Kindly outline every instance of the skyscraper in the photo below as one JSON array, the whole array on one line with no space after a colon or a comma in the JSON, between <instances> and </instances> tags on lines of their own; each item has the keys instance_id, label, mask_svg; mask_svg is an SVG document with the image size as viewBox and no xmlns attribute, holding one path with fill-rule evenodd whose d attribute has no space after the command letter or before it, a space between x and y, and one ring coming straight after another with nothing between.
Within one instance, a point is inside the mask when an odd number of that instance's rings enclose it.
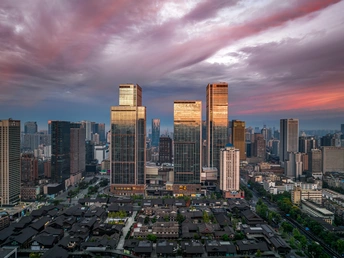
<instances>
[{"instance_id":1,"label":"skyscraper","mask_svg":"<svg viewBox=\"0 0 344 258\"><path fill-rule=\"evenodd\" d=\"M225 191L239 191L240 187L240 169L239 171L240 163L240 150L236 148L231 144L227 144L225 147L220 150L220 184L219 186L220 190Z\"/></svg>"},{"instance_id":2,"label":"skyscraper","mask_svg":"<svg viewBox=\"0 0 344 258\"><path fill-rule=\"evenodd\" d=\"M154 147L158 147L159 146L160 130L160 119L152 119L152 144L150 144Z\"/></svg>"},{"instance_id":3,"label":"skyscraper","mask_svg":"<svg viewBox=\"0 0 344 258\"><path fill-rule=\"evenodd\" d=\"M202 127L202 105L201 101L183 100L174 101L174 175L174 184L200 184L200 178L202 166L201 162L202 152L202 137L201 133Z\"/></svg>"},{"instance_id":4,"label":"skyscraper","mask_svg":"<svg viewBox=\"0 0 344 258\"><path fill-rule=\"evenodd\" d=\"M51 177L53 182L61 184L66 180L70 178L70 122L64 121L51 121L51 138L52 148L51 153Z\"/></svg>"},{"instance_id":5,"label":"skyscraper","mask_svg":"<svg viewBox=\"0 0 344 258\"><path fill-rule=\"evenodd\" d=\"M25 122L24 127L24 133L27 134L33 134L37 133L37 124L36 122L28 121L30 122Z\"/></svg>"},{"instance_id":6,"label":"skyscraper","mask_svg":"<svg viewBox=\"0 0 344 258\"><path fill-rule=\"evenodd\" d=\"M19 120L7 119L9 120L0 120L0 190L1 204L13 204L19 201L20 189L20 180L21 176L20 173L21 169L20 167L21 163L20 150L20 132L21 128Z\"/></svg>"},{"instance_id":7,"label":"skyscraper","mask_svg":"<svg viewBox=\"0 0 344 258\"><path fill-rule=\"evenodd\" d=\"M283 162L288 158L287 152L298 152L299 148L299 120L297 119L281 119L280 122L280 161Z\"/></svg>"},{"instance_id":8,"label":"skyscraper","mask_svg":"<svg viewBox=\"0 0 344 258\"><path fill-rule=\"evenodd\" d=\"M73 123L71 123L70 128L70 162L71 160L70 169L70 173L73 174L77 174L81 173L82 175L85 171L86 163L86 145L85 143L86 131L84 127L81 127L81 124Z\"/></svg>"},{"instance_id":9,"label":"skyscraper","mask_svg":"<svg viewBox=\"0 0 344 258\"><path fill-rule=\"evenodd\" d=\"M215 167L219 170L220 153L220 149L225 147L228 142L228 84L224 82L220 82L218 83L208 84L206 90L206 118L207 140L207 150L206 159L208 167Z\"/></svg>"},{"instance_id":10,"label":"skyscraper","mask_svg":"<svg viewBox=\"0 0 344 258\"><path fill-rule=\"evenodd\" d=\"M21 181L25 183L32 184L33 184L36 182L34 181L38 179L38 159L34 157L35 156L31 153L23 153L21 157Z\"/></svg>"},{"instance_id":11,"label":"skyscraper","mask_svg":"<svg viewBox=\"0 0 344 258\"><path fill-rule=\"evenodd\" d=\"M121 84L119 87L119 106L111 106L111 153L110 157L111 167L111 191L116 194L125 195L141 194L144 193L145 175L145 164L146 146L145 142L146 132L146 107L142 106L142 90L140 86L136 84Z\"/></svg>"},{"instance_id":12,"label":"skyscraper","mask_svg":"<svg viewBox=\"0 0 344 258\"><path fill-rule=\"evenodd\" d=\"M245 140L245 123L244 121L234 120L232 122L232 144L233 144L235 148L239 149L240 153L240 160L242 161L246 160L246 154L245 147L246 149Z\"/></svg>"},{"instance_id":13,"label":"skyscraper","mask_svg":"<svg viewBox=\"0 0 344 258\"><path fill-rule=\"evenodd\" d=\"M105 142L106 141L105 132L105 124L103 123L99 123L98 125L98 129L99 139L101 142Z\"/></svg>"},{"instance_id":14,"label":"skyscraper","mask_svg":"<svg viewBox=\"0 0 344 258\"><path fill-rule=\"evenodd\" d=\"M161 138L160 136L159 149L159 162L162 163L172 163L172 139L168 136L162 136Z\"/></svg>"}]
</instances>

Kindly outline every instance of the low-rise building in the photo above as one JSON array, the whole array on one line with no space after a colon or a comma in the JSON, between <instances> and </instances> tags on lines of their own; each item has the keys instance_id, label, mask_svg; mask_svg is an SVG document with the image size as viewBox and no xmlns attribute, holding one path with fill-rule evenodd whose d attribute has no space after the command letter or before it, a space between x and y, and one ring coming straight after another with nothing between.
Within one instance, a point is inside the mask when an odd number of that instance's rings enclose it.
<instances>
[{"instance_id":1,"label":"low-rise building","mask_svg":"<svg viewBox=\"0 0 344 258\"><path fill-rule=\"evenodd\" d=\"M319 206L315 203L309 201L303 200L302 199L301 204L302 210L311 216L321 218L325 221L331 225L334 219L334 213L326 209Z\"/></svg>"}]
</instances>

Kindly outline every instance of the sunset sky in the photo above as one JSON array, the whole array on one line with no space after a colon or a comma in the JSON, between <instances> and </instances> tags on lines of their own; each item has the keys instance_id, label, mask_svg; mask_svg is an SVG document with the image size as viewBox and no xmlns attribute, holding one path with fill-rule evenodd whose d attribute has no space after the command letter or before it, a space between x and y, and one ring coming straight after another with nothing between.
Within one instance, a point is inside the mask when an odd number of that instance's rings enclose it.
<instances>
[{"instance_id":1,"label":"sunset sky","mask_svg":"<svg viewBox=\"0 0 344 258\"><path fill-rule=\"evenodd\" d=\"M300 118L300 129L339 129L344 119L344 1L332 0L256 0L232 1L228 0L174 1L67 0L0 0L0 119L12 118L27 121L38 121L40 128L45 129L48 120L62 120L73 121L88 120L110 124L110 106L118 104L118 87L120 83L137 83L143 88L143 103L147 108L147 120L160 117L162 130L173 127L173 101L181 99L202 100L204 108L207 83L224 81L229 83L229 119L238 119L246 121L247 126L279 126L279 118Z\"/></svg>"}]
</instances>

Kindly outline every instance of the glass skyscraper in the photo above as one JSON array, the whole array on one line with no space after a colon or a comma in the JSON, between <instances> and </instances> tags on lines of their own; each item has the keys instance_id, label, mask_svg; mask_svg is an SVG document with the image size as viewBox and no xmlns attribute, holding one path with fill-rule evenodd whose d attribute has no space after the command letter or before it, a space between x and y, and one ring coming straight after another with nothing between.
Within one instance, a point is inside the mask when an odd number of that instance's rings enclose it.
<instances>
[{"instance_id":1,"label":"glass skyscraper","mask_svg":"<svg viewBox=\"0 0 344 258\"><path fill-rule=\"evenodd\" d=\"M240 161L242 161L246 160L246 152L245 133L245 122L243 121L236 120L232 120L232 124L231 122L232 128L232 143L236 149L239 149L240 153Z\"/></svg>"},{"instance_id":2,"label":"glass skyscraper","mask_svg":"<svg viewBox=\"0 0 344 258\"><path fill-rule=\"evenodd\" d=\"M152 119L152 146L156 147L159 146L160 132L160 119Z\"/></svg>"},{"instance_id":3,"label":"glass skyscraper","mask_svg":"<svg viewBox=\"0 0 344 258\"><path fill-rule=\"evenodd\" d=\"M111 191L116 194L125 195L141 194L144 193L145 175L145 164L146 146L145 142L146 132L146 108L142 104L142 90L140 86L136 84L121 84L119 87L119 106L111 106L111 159Z\"/></svg>"},{"instance_id":4,"label":"glass skyscraper","mask_svg":"<svg viewBox=\"0 0 344 258\"><path fill-rule=\"evenodd\" d=\"M228 142L228 84L224 82L220 82L218 83L208 84L206 90L206 117L207 139L207 153L206 158L208 167L216 167L219 172L220 164L220 149L225 147Z\"/></svg>"},{"instance_id":5,"label":"glass skyscraper","mask_svg":"<svg viewBox=\"0 0 344 258\"><path fill-rule=\"evenodd\" d=\"M71 153L70 146L70 122L66 121L51 121L51 145L52 143L51 152L51 176L52 182L57 183L65 183L65 180L70 178L70 151Z\"/></svg>"},{"instance_id":6,"label":"glass skyscraper","mask_svg":"<svg viewBox=\"0 0 344 258\"><path fill-rule=\"evenodd\" d=\"M202 146L202 101L197 101L182 100L178 101L174 101L174 184L200 184L200 177L202 166L201 160Z\"/></svg>"}]
</instances>

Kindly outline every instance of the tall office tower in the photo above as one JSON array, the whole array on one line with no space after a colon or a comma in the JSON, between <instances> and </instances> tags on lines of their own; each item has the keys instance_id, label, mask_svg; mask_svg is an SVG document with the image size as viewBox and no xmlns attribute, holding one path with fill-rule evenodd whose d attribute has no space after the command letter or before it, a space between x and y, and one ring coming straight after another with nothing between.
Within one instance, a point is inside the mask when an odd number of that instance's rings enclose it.
<instances>
[{"instance_id":1,"label":"tall office tower","mask_svg":"<svg viewBox=\"0 0 344 258\"><path fill-rule=\"evenodd\" d=\"M37 124L36 122L28 121L30 122L25 122L24 127L24 133L27 134L33 134L37 133Z\"/></svg>"},{"instance_id":2,"label":"tall office tower","mask_svg":"<svg viewBox=\"0 0 344 258\"><path fill-rule=\"evenodd\" d=\"M299 142L299 120L297 119L281 119L280 122L280 161L283 162L288 158L287 153L288 152L298 152L299 148L298 144Z\"/></svg>"},{"instance_id":3,"label":"tall office tower","mask_svg":"<svg viewBox=\"0 0 344 258\"><path fill-rule=\"evenodd\" d=\"M272 154L276 156L279 156L279 149L280 141L278 140L273 140L272 143Z\"/></svg>"},{"instance_id":4,"label":"tall office tower","mask_svg":"<svg viewBox=\"0 0 344 258\"><path fill-rule=\"evenodd\" d=\"M48 120L48 134L51 135L51 120Z\"/></svg>"},{"instance_id":5,"label":"tall office tower","mask_svg":"<svg viewBox=\"0 0 344 258\"><path fill-rule=\"evenodd\" d=\"M99 139L101 142L105 142L106 141L105 128L105 124L103 123L99 123L98 125L98 129Z\"/></svg>"},{"instance_id":6,"label":"tall office tower","mask_svg":"<svg viewBox=\"0 0 344 258\"><path fill-rule=\"evenodd\" d=\"M200 184L200 178L202 167L201 161L202 153L202 142L201 138L202 122L202 105L201 101L181 100L177 101L174 101L174 184Z\"/></svg>"},{"instance_id":7,"label":"tall office tower","mask_svg":"<svg viewBox=\"0 0 344 258\"><path fill-rule=\"evenodd\" d=\"M234 146L236 148L240 150L240 160L242 161L246 160L245 143L245 123L244 121L234 120L232 122L232 143Z\"/></svg>"},{"instance_id":8,"label":"tall office tower","mask_svg":"<svg viewBox=\"0 0 344 258\"><path fill-rule=\"evenodd\" d=\"M94 145L99 145L100 143L100 137L98 133L96 133L92 135L92 141L96 144Z\"/></svg>"},{"instance_id":9,"label":"tall office tower","mask_svg":"<svg viewBox=\"0 0 344 258\"><path fill-rule=\"evenodd\" d=\"M207 122L208 121L204 120L202 122L202 140L205 141L207 140ZM206 164L208 163L203 163Z\"/></svg>"},{"instance_id":10,"label":"tall office tower","mask_svg":"<svg viewBox=\"0 0 344 258\"><path fill-rule=\"evenodd\" d=\"M239 191L240 187L240 169L239 171L240 163L240 150L236 148L231 144L227 144L225 147L220 150L220 184L219 186L220 190L225 191Z\"/></svg>"},{"instance_id":11,"label":"tall office tower","mask_svg":"<svg viewBox=\"0 0 344 258\"><path fill-rule=\"evenodd\" d=\"M91 163L94 159L94 143L92 141L88 140L89 141L85 141L85 160L86 164L91 164Z\"/></svg>"},{"instance_id":12,"label":"tall office tower","mask_svg":"<svg viewBox=\"0 0 344 258\"><path fill-rule=\"evenodd\" d=\"M153 147L157 147L159 146L160 132L160 119L152 119L152 145Z\"/></svg>"},{"instance_id":13,"label":"tall office tower","mask_svg":"<svg viewBox=\"0 0 344 258\"><path fill-rule=\"evenodd\" d=\"M303 153L307 153L311 151L311 149L316 149L316 141L313 137L305 136L300 136L299 139L299 152Z\"/></svg>"},{"instance_id":14,"label":"tall office tower","mask_svg":"<svg viewBox=\"0 0 344 258\"><path fill-rule=\"evenodd\" d=\"M119 106L111 106L111 153L110 157L111 167L111 191L116 194L123 195L144 194L146 154L146 107L142 106L142 90L140 86L136 84L121 84L119 87Z\"/></svg>"},{"instance_id":15,"label":"tall office tower","mask_svg":"<svg viewBox=\"0 0 344 258\"><path fill-rule=\"evenodd\" d=\"M89 121L85 121L84 124L86 131L86 140L92 140L92 123Z\"/></svg>"},{"instance_id":16,"label":"tall office tower","mask_svg":"<svg viewBox=\"0 0 344 258\"><path fill-rule=\"evenodd\" d=\"M261 133L266 141L266 144L271 138L271 129L265 127L265 124L264 127L261 131Z\"/></svg>"},{"instance_id":17,"label":"tall office tower","mask_svg":"<svg viewBox=\"0 0 344 258\"><path fill-rule=\"evenodd\" d=\"M172 163L172 139L168 136L162 136L161 138L160 136L159 147L159 161L161 164L164 163Z\"/></svg>"},{"instance_id":18,"label":"tall office tower","mask_svg":"<svg viewBox=\"0 0 344 258\"><path fill-rule=\"evenodd\" d=\"M20 158L20 132L21 128L19 120L7 119L9 120L0 120L0 190L1 204L12 204L16 203L19 199L20 191Z\"/></svg>"},{"instance_id":19,"label":"tall office tower","mask_svg":"<svg viewBox=\"0 0 344 258\"><path fill-rule=\"evenodd\" d=\"M312 149L312 150L308 152L308 169L311 173L322 172L322 151L319 149Z\"/></svg>"},{"instance_id":20,"label":"tall office tower","mask_svg":"<svg viewBox=\"0 0 344 258\"><path fill-rule=\"evenodd\" d=\"M208 167L215 167L219 170L220 149L225 147L228 142L228 84L224 82L220 82L218 83L208 84L206 90L206 119L207 141L207 151L206 158Z\"/></svg>"},{"instance_id":21,"label":"tall office tower","mask_svg":"<svg viewBox=\"0 0 344 258\"><path fill-rule=\"evenodd\" d=\"M71 123L70 126L70 173L73 174L77 174L81 173L81 174L85 172L86 162L86 149L85 142L86 132L85 128L81 127L81 124Z\"/></svg>"},{"instance_id":22,"label":"tall office tower","mask_svg":"<svg viewBox=\"0 0 344 258\"><path fill-rule=\"evenodd\" d=\"M344 124L341 124L341 132L344 136Z\"/></svg>"},{"instance_id":23,"label":"tall office tower","mask_svg":"<svg viewBox=\"0 0 344 258\"><path fill-rule=\"evenodd\" d=\"M275 129L273 136L275 139L280 140L280 131L276 130Z\"/></svg>"},{"instance_id":24,"label":"tall office tower","mask_svg":"<svg viewBox=\"0 0 344 258\"><path fill-rule=\"evenodd\" d=\"M30 183L34 184L36 182L34 181L38 179L38 159L34 157L35 156L31 153L25 153L21 155L21 181L25 183Z\"/></svg>"},{"instance_id":25,"label":"tall office tower","mask_svg":"<svg viewBox=\"0 0 344 258\"><path fill-rule=\"evenodd\" d=\"M52 182L61 184L66 182L64 181L70 178L70 122L64 121L51 121L51 140L52 144L51 157L51 176Z\"/></svg>"},{"instance_id":26,"label":"tall office tower","mask_svg":"<svg viewBox=\"0 0 344 258\"><path fill-rule=\"evenodd\" d=\"M252 156L253 156L260 159L261 161L265 161L266 157L266 143L263 135L259 133L255 133L254 136L254 141L252 151Z\"/></svg>"},{"instance_id":27,"label":"tall office tower","mask_svg":"<svg viewBox=\"0 0 344 258\"><path fill-rule=\"evenodd\" d=\"M334 135L332 134L328 134L322 137L321 138L320 142L321 146L334 146Z\"/></svg>"}]
</instances>

